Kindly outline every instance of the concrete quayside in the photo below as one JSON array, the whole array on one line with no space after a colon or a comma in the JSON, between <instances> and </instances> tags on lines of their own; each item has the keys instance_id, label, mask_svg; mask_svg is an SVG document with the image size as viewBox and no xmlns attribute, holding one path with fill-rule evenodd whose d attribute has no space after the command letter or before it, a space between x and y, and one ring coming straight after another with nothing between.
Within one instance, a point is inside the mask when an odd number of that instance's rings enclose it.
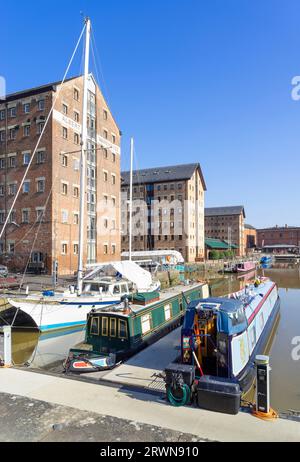
<instances>
[{"instance_id":1,"label":"concrete quayside","mask_svg":"<svg viewBox=\"0 0 300 462\"><path fill-rule=\"evenodd\" d=\"M13 396L16 400L22 397L31 400L31 408L35 406L34 400L56 406L66 406L66 413L70 412L70 420L68 424L68 415L64 415L64 423L63 427L65 434L74 414L74 409L91 413L92 418L96 415L103 416L101 420L110 422L110 418L125 419L128 425L127 430L131 431L131 425L141 429L144 424L174 431L183 434L193 435L189 441L207 440L212 441L300 441L300 429L299 422L280 418L272 422L268 422L255 418L250 414L242 412L235 416L210 412L193 407L175 408L168 404L160 397L154 394L131 390L123 386L115 387L83 382L77 380L10 368L2 368L0 372L0 393L3 400L3 393ZM28 435L28 441L33 439L28 430L33 423L28 415L28 419L23 419L24 435ZM20 423L18 411L12 416L6 408L5 420L14 419ZM10 441L16 441L20 439L16 434L18 426L11 432ZM53 420L48 418L47 426L57 425L57 417L53 415ZM144 434L144 441L150 441L150 436ZM103 441L102 436L98 434L98 441ZM120 436L115 432L114 441ZM55 440L60 441L58 433ZM62 436L61 441L67 436ZM70 424L70 432L73 430ZM69 436L72 441L73 435Z\"/></svg>"}]
</instances>

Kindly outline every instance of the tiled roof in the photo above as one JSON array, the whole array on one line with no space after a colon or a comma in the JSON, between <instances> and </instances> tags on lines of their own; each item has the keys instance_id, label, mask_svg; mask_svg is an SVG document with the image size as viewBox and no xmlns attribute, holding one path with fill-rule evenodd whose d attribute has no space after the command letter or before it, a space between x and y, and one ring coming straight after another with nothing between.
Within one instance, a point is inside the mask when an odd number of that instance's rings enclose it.
<instances>
[{"instance_id":1,"label":"tiled roof","mask_svg":"<svg viewBox=\"0 0 300 462\"><path fill-rule=\"evenodd\" d=\"M55 82L49 83L44 85L24 90L6 95L5 101L8 102L13 101L17 99L41 93L52 90L54 90L57 85L61 84L62 81L57 81ZM74 77L68 78L64 81L67 82L77 78L78 76Z\"/></svg>"},{"instance_id":2,"label":"tiled roof","mask_svg":"<svg viewBox=\"0 0 300 462\"><path fill-rule=\"evenodd\" d=\"M215 207L205 208L205 216L209 217L210 216L214 216L233 215L239 215L242 213L245 219L245 215L244 206L240 205L239 206L235 206Z\"/></svg>"},{"instance_id":3,"label":"tiled roof","mask_svg":"<svg viewBox=\"0 0 300 462\"><path fill-rule=\"evenodd\" d=\"M204 188L206 191L206 186L201 169L200 164L198 163L193 163L191 164L186 164L176 165L161 167L152 168L137 170L133 171L133 184L137 185L141 184L152 183L157 183L174 181L187 180L191 178L197 168L199 168L200 175L203 183ZM121 173L122 181L122 186L128 186L130 182L130 171L125 171Z\"/></svg>"},{"instance_id":4,"label":"tiled roof","mask_svg":"<svg viewBox=\"0 0 300 462\"><path fill-rule=\"evenodd\" d=\"M247 230L248 229L256 230L256 228L249 224L245 224L244 226Z\"/></svg>"}]
</instances>

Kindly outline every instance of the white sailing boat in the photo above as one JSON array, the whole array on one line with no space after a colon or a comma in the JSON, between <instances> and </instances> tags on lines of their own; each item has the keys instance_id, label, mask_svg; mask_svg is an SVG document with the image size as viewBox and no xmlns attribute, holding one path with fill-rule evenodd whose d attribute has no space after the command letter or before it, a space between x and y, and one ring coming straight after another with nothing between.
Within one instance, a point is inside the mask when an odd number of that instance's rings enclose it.
<instances>
[{"instance_id":1,"label":"white sailing boat","mask_svg":"<svg viewBox=\"0 0 300 462\"><path fill-rule=\"evenodd\" d=\"M6 323L14 326L35 327L43 332L77 326L86 324L88 314L91 310L100 306L105 306L118 303L132 292L150 292L158 289L160 284L152 282L151 274L141 268L132 261L114 262L103 264L98 264L84 277L83 255L84 251L84 243L85 179L86 171L85 158L87 147L87 113L90 41L91 24L88 17L85 22L85 58L84 71L83 118L81 133L82 138L80 168L80 200L79 223L79 244L77 288L71 286L64 292L45 291L26 295L18 295L7 298L8 308L0 313L0 324ZM105 268L110 270L110 277L105 276ZM133 155L133 141L131 147L131 155ZM132 208L132 196L131 198L131 210Z\"/></svg>"}]
</instances>

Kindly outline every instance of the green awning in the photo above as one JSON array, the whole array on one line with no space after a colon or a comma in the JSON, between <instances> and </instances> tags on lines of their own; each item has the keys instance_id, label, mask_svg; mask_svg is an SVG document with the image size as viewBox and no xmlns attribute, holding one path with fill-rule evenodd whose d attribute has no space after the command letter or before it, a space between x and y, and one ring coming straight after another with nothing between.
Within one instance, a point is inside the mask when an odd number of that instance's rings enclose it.
<instances>
[{"instance_id":1,"label":"green awning","mask_svg":"<svg viewBox=\"0 0 300 462\"><path fill-rule=\"evenodd\" d=\"M235 249L239 247L234 244L228 245L230 244L226 241L221 240L213 238L205 238L205 244L208 248L212 249L221 250L226 250Z\"/></svg>"}]
</instances>

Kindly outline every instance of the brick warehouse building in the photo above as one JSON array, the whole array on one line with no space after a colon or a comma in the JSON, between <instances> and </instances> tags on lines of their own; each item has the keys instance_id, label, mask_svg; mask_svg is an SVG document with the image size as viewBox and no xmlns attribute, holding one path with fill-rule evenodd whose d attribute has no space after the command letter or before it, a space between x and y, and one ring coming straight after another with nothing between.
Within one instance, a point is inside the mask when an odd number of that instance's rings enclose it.
<instances>
[{"instance_id":1,"label":"brick warehouse building","mask_svg":"<svg viewBox=\"0 0 300 462\"><path fill-rule=\"evenodd\" d=\"M138 203L133 209L133 228L137 231L132 240L132 251L161 250L178 250L187 262L203 261L205 256L204 233L204 199L206 187L201 168L199 163L194 163L155 168L145 169L133 172L133 202L140 201L145 205L144 221L147 223L143 230L138 228L139 224L135 219L135 214L143 205ZM122 251L128 251L129 246L128 223L128 207L130 176L130 172L122 172L122 183L121 187L122 193L121 209L122 213ZM153 203L157 208L157 214L153 216Z\"/></svg>"},{"instance_id":2,"label":"brick warehouse building","mask_svg":"<svg viewBox=\"0 0 300 462\"><path fill-rule=\"evenodd\" d=\"M0 223L4 223L6 215L13 201L48 114L59 90L61 90L17 201L10 220L0 243L1 261L13 269L24 269L32 250L29 266L46 266L47 271L51 272L53 260L58 261L58 274L72 274L77 270L78 256L79 220L79 191L80 175L79 168L82 114L83 76L68 79L63 85L58 82L8 95L5 101L0 106ZM88 108L88 135L85 230L84 263L91 263L97 261L109 261L120 258L119 204L120 188L120 143L121 133L92 75L89 77ZM101 235L96 233L101 227Z\"/></svg>"},{"instance_id":3,"label":"brick warehouse building","mask_svg":"<svg viewBox=\"0 0 300 462\"><path fill-rule=\"evenodd\" d=\"M284 225L286 226L282 227L277 226L268 228L261 229L257 229L257 244L259 248L269 245L290 245L300 247L300 227L292 226Z\"/></svg>"},{"instance_id":4,"label":"brick warehouse building","mask_svg":"<svg viewBox=\"0 0 300 462\"><path fill-rule=\"evenodd\" d=\"M245 224L244 227L244 239L246 252L250 252L257 247L257 230L253 226L249 224Z\"/></svg>"},{"instance_id":5,"label":"brick warehouse building","mask_svg":"<svg viewBox=\"0 0 300 462\"><path fill-rule=\"evenodd\" d=\"M213 238L228 241L238 247L237 252L237 256L244 256L245 252L244 231L244 225L245 213L244 206L233 206L219 207L205 208L205 238Z\"/></svg>"}]
</instances>

